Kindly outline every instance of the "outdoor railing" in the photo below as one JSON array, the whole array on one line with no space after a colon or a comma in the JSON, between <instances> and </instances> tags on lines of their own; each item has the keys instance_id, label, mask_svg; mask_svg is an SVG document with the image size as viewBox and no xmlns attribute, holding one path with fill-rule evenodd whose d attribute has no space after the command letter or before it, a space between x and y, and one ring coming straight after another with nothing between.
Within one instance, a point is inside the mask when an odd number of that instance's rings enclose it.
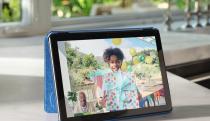
<instances>
[{"instance_id":1,"label":"outdoor railing","mask_svg":"<svg viewBox=\"0 0 210 121\"><path fill-rule=\"evenodd\" d=\"M186 24L185 28L187 29L188 28L193 28L193 23L191 22L195 17L195 27L205 27L210 26L210 2L209 2L204 6L201 5L203 1L201 0L195 0L194 4L193 1L194 0L186 0L186 5L185 14L186 20ZM171 0L168 0L168 7L165 21L166 27L166 28L169 32L172 28L171 27L172 21L171 8L171 4L172 6ZM204 25L201 24L201 19L203 18L207 19L205 20L206 24ZM206 9L202 9L203 6Z\"/></svg>"}]
</instances>

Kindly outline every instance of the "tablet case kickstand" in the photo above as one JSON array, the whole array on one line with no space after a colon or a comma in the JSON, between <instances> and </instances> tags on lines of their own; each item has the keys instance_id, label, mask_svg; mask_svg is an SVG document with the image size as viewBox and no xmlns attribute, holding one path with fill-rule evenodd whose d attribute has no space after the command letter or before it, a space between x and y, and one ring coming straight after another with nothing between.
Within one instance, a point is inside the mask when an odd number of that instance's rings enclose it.
<instances>
[{"instance_id":1,"label":"tablet case kickstand","mask_svg":"<svg viewBox=\"0 0 210 121\"><path fill-rule=\"evenodd\" d=\"M46 35L44 42L44 110L48 113L58 113L56 97L55 90L55 86L53 76L52 64L51 59L50 49L48 41L48 36L47 37ZM51 33L47 34L49 35Z\"/></svg>"}]
</instances>

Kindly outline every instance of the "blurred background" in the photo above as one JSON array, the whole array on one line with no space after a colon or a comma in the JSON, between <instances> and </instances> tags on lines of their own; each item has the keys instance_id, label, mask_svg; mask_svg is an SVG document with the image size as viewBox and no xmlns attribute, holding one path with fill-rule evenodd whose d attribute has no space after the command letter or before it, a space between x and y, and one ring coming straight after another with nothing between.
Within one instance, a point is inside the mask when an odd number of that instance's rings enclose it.
<instances>
[{"instance_id":1,"label":"blurred background","mask_svg":"<svg viewBox=\"0 0 210 121\"><path fill-rule=\"evenodd\" d=\"M209 89L210 87L210 18L210 0L0 0L0 105L7 105L10 103L15 103L20 104L23 100L28 103L37 102L37 104L42 106L39 102L43 101L44 57L44 37L48 31L55 30L74 30L89 29L120 28L145 27L157 27L160 31L167 70L188 80Z\"/></svg>"}]
</instances>

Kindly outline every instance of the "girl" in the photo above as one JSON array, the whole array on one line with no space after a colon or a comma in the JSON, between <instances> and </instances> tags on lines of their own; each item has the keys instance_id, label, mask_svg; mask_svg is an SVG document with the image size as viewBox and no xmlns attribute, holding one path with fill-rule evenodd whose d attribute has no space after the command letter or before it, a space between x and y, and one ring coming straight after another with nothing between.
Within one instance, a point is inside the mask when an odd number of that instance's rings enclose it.
<instances>
[{"instance_id":1,"label":"girl","mask_svg":"<svg viewBox=\"0 0 210 121\"><path fill-rule=\"evenodd\" d=\"M105 109L105 111L112 111L128 109L134 109L139 108L139 102L140 94L134 80L134 76L133 76L129 73L124 72L120 70L124 57L123 52L118 48L109 48L104 51L103 57L104 61L108 64L109 69L103 70L97 70L93 73L91 73L91 79L98 79L94 77L101 77L102 83L101 91L102 93L100 97L99 104L101 104ZM94 80L97 81L99 80Z\"/></svg>"}]
</instances>

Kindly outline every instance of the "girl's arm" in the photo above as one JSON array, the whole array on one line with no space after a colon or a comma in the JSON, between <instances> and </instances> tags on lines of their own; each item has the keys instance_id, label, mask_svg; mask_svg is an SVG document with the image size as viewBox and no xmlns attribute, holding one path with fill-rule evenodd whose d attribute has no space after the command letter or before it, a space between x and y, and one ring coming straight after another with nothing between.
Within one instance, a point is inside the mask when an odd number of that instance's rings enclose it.
<instances>
[{"instance_id":1,"label":"girl's arm","mask_svg":"<svg viewBox=\"0 0 210 121\"><path fill-rule=\"evenodd\" d=\"M97 78L95 77L100 77L101 75L101 77L105 74L105 70L101 70L97 69L99 70L92 71L88 73L88 78L93 81Z\"/></svg>"}]
</instances>

